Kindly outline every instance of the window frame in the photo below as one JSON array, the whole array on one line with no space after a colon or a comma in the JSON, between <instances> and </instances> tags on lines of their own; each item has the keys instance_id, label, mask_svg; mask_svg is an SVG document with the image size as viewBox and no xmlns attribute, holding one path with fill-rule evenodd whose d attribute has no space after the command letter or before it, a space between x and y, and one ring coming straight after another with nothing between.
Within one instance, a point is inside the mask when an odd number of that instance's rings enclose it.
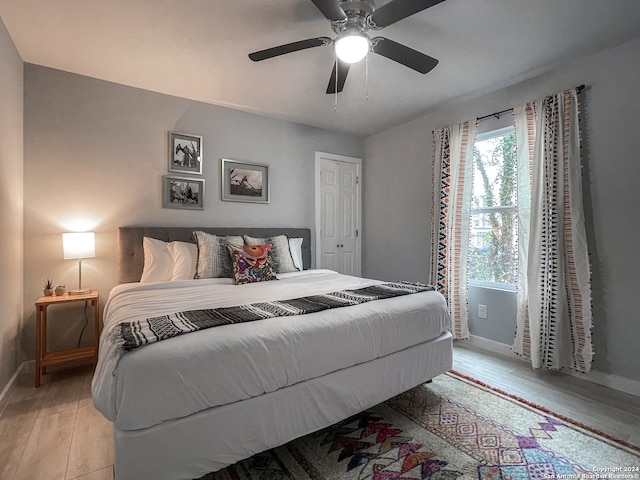
<instances>
[{"instance_id":1,"label":"window frame","mask_svg":"<svg viewBox=\"0 0 640 480\"><path fill-rule=\"evenodd\" d=\"M472 279L467 277L469 287L476 287L487 288L512 292L516 292L516 283L510 284L498 282L492 282ZM473 145L478 142L516 133L515 126L511 125L503 127L477 134ZM475 214L499 213L512 212L516 215L516 225L517 223L517 204L505 206L500 205L492 207L488 207L470 208L470 218ZM469 233L470 239L473 226L470 220L469 225ZM475 169L475 158L473 161Z\"/></svg>"}]
</instances>

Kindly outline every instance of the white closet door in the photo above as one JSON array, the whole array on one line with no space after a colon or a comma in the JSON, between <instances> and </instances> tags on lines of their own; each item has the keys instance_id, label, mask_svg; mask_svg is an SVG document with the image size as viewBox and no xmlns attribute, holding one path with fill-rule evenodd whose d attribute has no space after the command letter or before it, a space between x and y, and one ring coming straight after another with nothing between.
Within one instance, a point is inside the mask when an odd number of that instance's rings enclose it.
<instances>
[{"instance_id":1,"label":"white closet door","mask_svg":"<svg viewBox=\"0 0 640 480\"><path fill-rule=\"evenodd\" d=\"M349 275L360 276L360 197L360 184L359 180L361 165L360 159L316 152L316 170L317 174L316 185L316 240L316 267L321 268L327 268Z\"/></svg>"}]
</instances>

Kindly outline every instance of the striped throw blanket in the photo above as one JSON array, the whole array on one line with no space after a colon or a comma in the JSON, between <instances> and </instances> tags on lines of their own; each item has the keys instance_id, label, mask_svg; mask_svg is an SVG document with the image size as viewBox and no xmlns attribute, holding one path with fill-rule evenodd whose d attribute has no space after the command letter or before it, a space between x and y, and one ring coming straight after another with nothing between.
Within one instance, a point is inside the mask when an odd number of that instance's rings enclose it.
<instances>
[{"instance_id":1,"label":"striped throw blanket","mask_svg":"<svg viewBox=\"0 0 640 480\"><path fill-rule=\"evenodd\" d=\"M275 317L307 314L334 308L357 305L371 301L435 290L430 286L407 283L385 283L357 289L341 291L286 300L253 303L237 306L179 312L139 321L119 323L119 332L124 349L128 351L143 345L153 343L187 333L223 325L261 320Z\"/></svg>"}]
</instances>

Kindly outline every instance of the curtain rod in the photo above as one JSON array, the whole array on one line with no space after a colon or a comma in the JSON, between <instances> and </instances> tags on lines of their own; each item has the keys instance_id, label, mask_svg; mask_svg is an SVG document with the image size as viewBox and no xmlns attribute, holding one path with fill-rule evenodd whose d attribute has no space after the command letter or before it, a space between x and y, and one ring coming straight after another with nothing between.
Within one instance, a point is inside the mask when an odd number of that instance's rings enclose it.
<instances>
[{"instance_id":1,"label":"curtain rod","mask_svg":"<svg viewBox=\"0 0 640 480\"><path fill-rule=\"evenodd\" d=\"M497 112L477 118L476 121L478 121L491 117L495 117L499 118L500 115L513 111L512 107L511 109L508 109ZM579 95L585 88L585 86L586 85L582 84L574 88ZM435 131L436 130L432 130L432 135Z\"/></svg>"},{"instance_id":2,"label":"curtain rod","mask_svg":"<svg viewBox=\"0 0 640 480\"><path fill-rule=\"evenodd\" d=\"M510 109L508 109L497 112L483 116L477 118L477 122L478 121L491 117L494 117L499 118L500 115L510 112L514 111L511 107ZM577 93L580 94L581 92L585 87L585 84L575 87Z\"/></svg>"}]
</instances>

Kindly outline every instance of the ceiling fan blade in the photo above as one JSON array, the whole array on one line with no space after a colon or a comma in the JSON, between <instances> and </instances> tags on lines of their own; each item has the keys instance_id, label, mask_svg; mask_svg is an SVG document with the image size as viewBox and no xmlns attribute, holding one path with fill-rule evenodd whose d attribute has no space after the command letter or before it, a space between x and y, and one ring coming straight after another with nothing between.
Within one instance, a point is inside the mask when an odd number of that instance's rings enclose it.
<instances>
[{"instance_id":1,"label":"ceiling fan blade","mask_svg":"<svg viewBox=\"0 0 640 480\"><path fill-rule=\"evenodd\" d=\"M333 94L342 92L347 76L349 70L350 64L339 60L334 65L326 92L328 94ZM338 67L337 76L337 83L336 80L336 66ZM337 86L337 92L336 89L336 84Z\"/></svg>"},{"instance_id":2,"label":"ceiling fan blade","mask_svg":"<svg viewBox=\"0 0 640 480\"><path fill-rule=\"evenodd\" d=\"M372 24L372 28L380 29L388 26L398 21L408 17L444 1L445 0L393 0L378 9L371 15L370 20Z\"/></svg>"},{"instance_id":3,"label":"ceiling fan blade","mask_svg":"<svg viewBox=\"0 0 640 480\"><path fill-rule=\"evenodd\" d=\"M256 62L282 55L310 48L326 45L332 42L329 37L319 37L290 43L259 51L249 54L250 59Z\"/></svg>"},{"instance_id":4,"label":"ceiling fan blade","mask_svg":"<svg viewBox=\"0 0 640 480\"><path fill-rule=\"evenodd\" d=\"M425 74L432 70L440 61L411 48L383 37L377 37L372 40L372 51L375 53L390 59L421 73Z\"/></svg>"},{"instance_id":5,"label":"ceiling fan blade","mask_svg":"<svg viewBox=\"0 0 640 480\"><path fill-rule=\"evenodd\" d=\"M347 17L344 11L340 6L337 0L311 0L327 19L331 21L339 21L346 20Z\"/></svg>"}]
</instances>

